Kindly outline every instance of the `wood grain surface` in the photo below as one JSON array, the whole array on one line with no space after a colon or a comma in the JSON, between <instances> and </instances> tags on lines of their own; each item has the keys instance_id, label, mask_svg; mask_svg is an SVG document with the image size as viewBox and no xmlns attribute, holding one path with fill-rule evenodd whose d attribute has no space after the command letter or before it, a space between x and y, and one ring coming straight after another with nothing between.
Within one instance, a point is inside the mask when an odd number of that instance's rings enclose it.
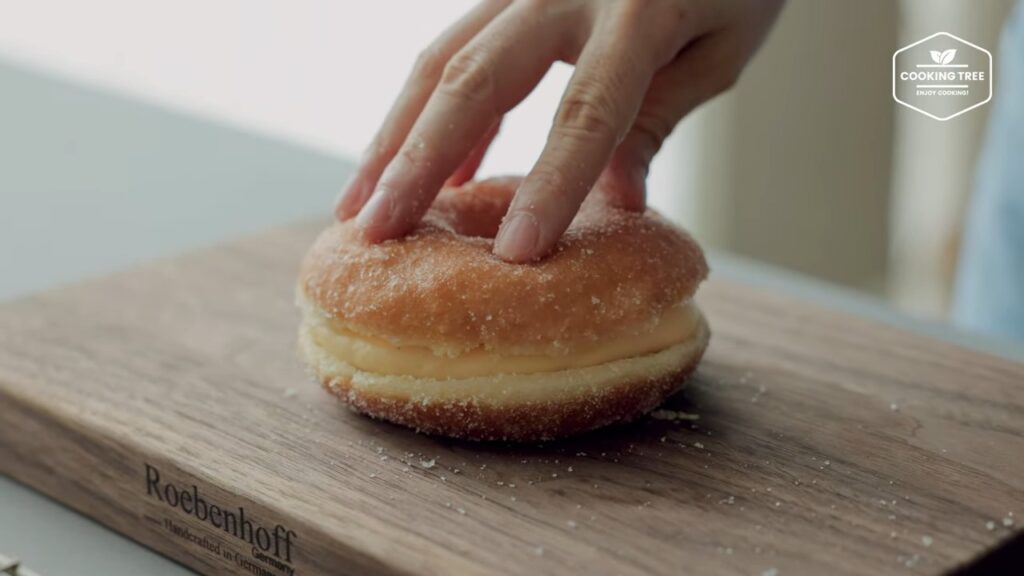
<instances>
[{"instance_id":1,"label":"wood grain surface","mask_svg":"<svg viewBox=\"0 0 1024 576\"><path fill-rule=\"evenodd\" d=\"M478 444L433 438L352 414L307 378L294 353L298 315L293 306L293 282L299 259L320 226L303 224L0 306L0 471L205 574L794 574L935 574L968 561L1018 530L1024 516L1024 366L712 276L698 296L715 332L708 355L688 387L666 406L699 419L647 419L560 442L537 445ZM251 523L239 537L224 526L229 512L241 521ZM206 520L197 511L197 498L207 506ZM216 504L222 526L209 519Z\"/></svg>"}]
</instances>

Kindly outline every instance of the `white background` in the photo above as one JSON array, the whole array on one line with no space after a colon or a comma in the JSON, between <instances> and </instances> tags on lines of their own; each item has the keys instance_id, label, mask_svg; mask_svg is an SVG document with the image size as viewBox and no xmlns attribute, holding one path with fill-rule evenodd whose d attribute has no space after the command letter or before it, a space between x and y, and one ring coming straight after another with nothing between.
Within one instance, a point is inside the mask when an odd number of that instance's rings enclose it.
<instances>
[{"instance_id":1,"label":"white background","mask_svg":"<svg viewBox=\"0 0 1024 576\"><path fill-rule=\"evenodd\" d=\"M0 58L87 82L94 85L332 153L356 158L368 143L402 85L418 52L474 4L473 0L417 1L386 0L358 1L176 0L172 2L97 0L82 2L0 0ZM561 63L555 65L536 91L508 117L482 169L482 174L526 173L539 153L559 98L573 69ZM652 196L668 197L653 190L666 188L667 168L651 182ZM686 200L675 197L669 203L678 206Z\"/></svg>"}]
</instances>

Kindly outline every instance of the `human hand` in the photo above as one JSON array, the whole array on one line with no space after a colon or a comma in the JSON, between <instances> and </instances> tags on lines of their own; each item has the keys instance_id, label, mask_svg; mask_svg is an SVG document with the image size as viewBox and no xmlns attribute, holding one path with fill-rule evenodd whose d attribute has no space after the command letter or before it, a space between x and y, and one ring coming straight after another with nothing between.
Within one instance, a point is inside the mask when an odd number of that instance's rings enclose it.
<instances>
[{"instance_id":1,"label":"human hand","mask_svg":"<svg viewBox=\"0 0 1024 576\"><path fill-rule=\"evenodd\" d=\"M416 225L444 183L459 184L472 179L497 131L501 118L532 91L556 59L575 64L576 69L561 101L542 154L515 194L495 241L494 254L510 262L526 262L546 255L564 231L595 184L613 205L641 211L645 202L645 179L651 160L675 125L696 106L731 87L765 35L784 0L484 0L422 52L411 75L336 206L336 216L343 221L354 217L367 241L375 242L400 236Z\"/></svg>"}]
</instances>

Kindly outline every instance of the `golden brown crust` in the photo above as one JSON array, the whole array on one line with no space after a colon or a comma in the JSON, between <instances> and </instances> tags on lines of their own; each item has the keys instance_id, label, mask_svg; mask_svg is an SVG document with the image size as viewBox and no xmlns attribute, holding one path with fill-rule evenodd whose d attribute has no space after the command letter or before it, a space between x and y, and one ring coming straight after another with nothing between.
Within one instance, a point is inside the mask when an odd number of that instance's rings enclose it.
<instances>
[{"instance_id":1,"label":"golden brown crust","mask_svg":"<svg viewBox=\"0 0 1024 576\"><path fill-rule=\"evenodd\" d=\"M554 439L592 430L617 422L627 422L653 409L682 387L687 377L694 371L704 352L703 346L696 355L679 370L662 376L622 384L598 394L580 396L568 402L535 402L506 406L497 406L468 401L458 403L413 401L407 398L375 395L352 385L351 377L318 377L325 389L340 398L356 411L377 418L413 428L421 432L478 441L529 441Z\"/></svg>"},{"instance_id":2,"label":"golden brown crust","mask_svg":"<svg viewBox=\"0 0 1024 576\"><path fill-rule=\"evenodd\" d=\"M492 255L493 235L519 180L505 178L443 190L422 223L407 237L370 246L361 240L352 222L336 224L322 233L307 256L300 277L300 289L329 317L343 322L347 329L395 341L461 350L483 348L516 354L559 349L567 352L605 338L623 337L649 329L664 310L690 297L708 272L701 249L689 235L650 210L642 214L622 211L588 201L550 256L534 264L509 264Z\"/></svg>"}]
</instances>

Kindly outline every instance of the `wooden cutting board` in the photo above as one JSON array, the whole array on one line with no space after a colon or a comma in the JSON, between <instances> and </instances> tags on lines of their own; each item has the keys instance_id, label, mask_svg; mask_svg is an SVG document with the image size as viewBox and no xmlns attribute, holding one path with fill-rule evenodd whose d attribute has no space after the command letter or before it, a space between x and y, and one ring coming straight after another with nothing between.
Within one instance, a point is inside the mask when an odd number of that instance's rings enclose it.
<instances>
[{"instance_id":1,"label":"wooden cutting board","mask_svg":"<svg viewBox=\"0 0 1024 576\"><path fill-rule=\"evenodd\" d=\"M0 306L0 471L205 574L680 574L933 574L965 563L1010 535L1024 518L1024 366L726 280L712 278L698 296L714 329L711 348L687 390L670 400L667 407L700 419L664 420L653 418L546 445L479 444L428 437L352 414L309 380L296 358L293 283L299 259L320 226L307 223Z\"/></svg>"}]
</instances>

